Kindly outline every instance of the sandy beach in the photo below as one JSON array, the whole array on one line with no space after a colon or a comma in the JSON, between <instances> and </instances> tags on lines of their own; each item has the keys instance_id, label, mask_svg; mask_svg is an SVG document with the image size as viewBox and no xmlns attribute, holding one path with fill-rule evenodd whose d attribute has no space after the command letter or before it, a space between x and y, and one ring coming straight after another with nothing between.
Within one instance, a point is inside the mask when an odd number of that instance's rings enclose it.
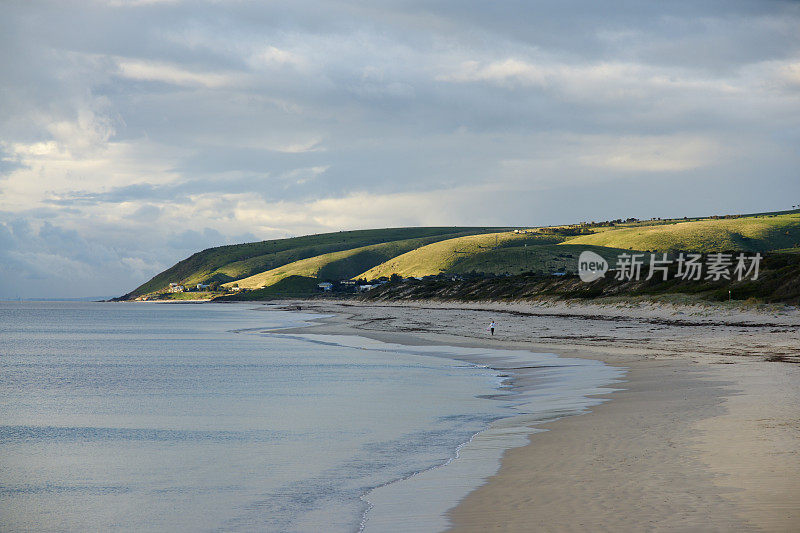
<instances>
[{"instance_id":1,"label":"sandy beach","mask_svg":"<svg viewBox=\"0 0 800 533\"><path fill-rule=\"evenodd\" d=\"M520 349L594 359L627 369L626 381L588 414L568 417L538 427L550 430L532 435L528 445L506 451L499 471L448 513L455 531L797 531L800 516L800 343L797 336L800 314L796 308L715 306L639 302L573 303L371 303L348 301L317 300L280 303L280 307L333 315L301 332L324 334L356 334L387 342ZM491 338L485 328L492 319L497 323L497 334Z\"/></svg>"}]
</instances>

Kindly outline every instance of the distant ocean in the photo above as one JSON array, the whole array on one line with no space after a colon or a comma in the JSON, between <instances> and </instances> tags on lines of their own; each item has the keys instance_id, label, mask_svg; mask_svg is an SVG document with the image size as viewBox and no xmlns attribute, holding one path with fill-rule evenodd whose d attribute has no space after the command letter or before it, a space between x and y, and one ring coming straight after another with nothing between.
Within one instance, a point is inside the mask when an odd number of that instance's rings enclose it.
<instances>
[{"instance_id":1,"label":"distant ocean","mask_svg":"<svg viewBox=\"0 0 800 533\"><path fill-rule=\"evenodd\" d=\"M248 304L130 304L67 302L0 302L0 531L439 531L448 525L444 513L497 469L502 450L526 443L529 423L582 412L600 401L588 397L621 377L621 371L598 362L511 351L390 345L358 337L272 334L264 330L302 325L316 316ZM521 390L506 387L509 372L489 369L492 360L534 371L530 386Z\"/></svg>"}]
</instances>

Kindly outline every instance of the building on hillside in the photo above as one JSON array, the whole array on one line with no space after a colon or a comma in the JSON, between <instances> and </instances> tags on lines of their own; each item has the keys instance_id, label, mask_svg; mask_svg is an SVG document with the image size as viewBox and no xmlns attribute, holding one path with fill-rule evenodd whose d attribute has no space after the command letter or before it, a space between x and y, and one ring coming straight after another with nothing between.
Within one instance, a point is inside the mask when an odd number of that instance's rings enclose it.
<instances>
[{"instance_id":1,"label":"building on hillside","mask_svg":"<svg viewBox=\"0 0 800 533\"><path fill-rule=\"evenodd\" d=\"M376 286L377 285L371 284L362 284L357 287L358 292L365 292L370 290Z\"/></svg>"},{"instance_id":2,"label":"building on hillside","mask_svg":"<svg viewBox=\"0 0 800 533\"><path fill-rule=\"evenodd\" d=\"M170 283L169 290L169 292L174 293L184 292L186 290L184 285L176 283Z\"/></svg>"},{"instance_id":3,"label":"building on hillside","mask_svg":"<svg viewBox=\"0 0 800 533\"><path fill-rule=\"evenodd\" d=\"M210 285L206 284L198 283L196 286L197 290L205 290L209 289Z\"/></svg>"},{"instance_id":4,"label":"building on hillside","mask_svg":"<svg viewBox=\"0 0 800 533\"><path fill-rule=\"evenodd\" d=\"M332 290L333 284L330 282L323 282L318 284L318 287L323 291L327 292Z\"/></svg>"}]
</instances>

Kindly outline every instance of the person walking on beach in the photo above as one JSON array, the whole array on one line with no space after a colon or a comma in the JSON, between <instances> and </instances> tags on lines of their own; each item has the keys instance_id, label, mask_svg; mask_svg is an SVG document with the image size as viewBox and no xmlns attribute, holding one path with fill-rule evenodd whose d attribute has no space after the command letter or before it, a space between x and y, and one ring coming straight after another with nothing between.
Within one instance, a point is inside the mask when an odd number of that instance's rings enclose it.
<instances>
[{"instance_id":1,"label":"person walking on beach","mask_svg":"<svg viewBox=\"0 0 800 533\"><path fill-rule=\"evenodd\" d=\"M494 335L495 327L496 326L494 321L492 320L488 328L487 328L491 333L492 337Z\"/></svg>"}]
</instances>

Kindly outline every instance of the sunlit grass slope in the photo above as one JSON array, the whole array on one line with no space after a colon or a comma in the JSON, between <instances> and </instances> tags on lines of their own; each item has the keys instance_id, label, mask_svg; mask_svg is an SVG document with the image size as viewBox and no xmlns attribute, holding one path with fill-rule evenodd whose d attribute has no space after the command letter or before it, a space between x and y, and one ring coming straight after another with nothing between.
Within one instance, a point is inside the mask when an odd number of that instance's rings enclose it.
<instances>
[{"instance_id":1,"label":"sunlit grass slope","mask_svg":"<svg viewBox=\"0 0 800 533\"><path fill-rule=\"evenodd\" d=\"M348 279L372 267L392 258L440 239L440 237L428 237L417 239L409 239L361 247L324 254L296 261L234 282L229 282L223 286L230 287L236 284L242 288L253 289L271 286L286 278L293 276L312 277L321 280L333 280Z\"/></svg>"},{"instance_id":2,"label":"sunlit grass slope","mask_svg":"<svg viewBox=\"0 0 800 533\"><path fill-rule=\"evenodd\" d=\"M295 297L299 298L306 297L319 292L318 284L320 280L315 278L296 275L292 275L281 279L272 285L265 287L226 295L218 299L218 301L241 301L266 300L274 298L289 297Z\"/></svg>"},{"instance_id":3,"label":"sunlit grass slope","mask_svg":"<svg viewBox=\"0 0 800 533\"><path fill-rule=\"evenodd\" d=\"M615 248L585 245L530 244L526 246L522 245L502 247L465 257L457 261L448 268L446 273L457 274L484 273L498 275L514 275L532 272L537 273L547 273L575 271L580 253L586 250L590 250L605 258L610 264L614 264L619 253L629 251Z\"/></svg>"},{"instance_id":4,"label":"sunlit grass slope","mask_svg":"<svg viewBox=\"0 0 800 533\"><path fill-rule=\"evenodd\" d=\"M189 285L218 281L229 287L236 283L243 288L273 287L272 292L285 285L309 284L309 280L374 279L398 274L404 277L420 277L442 273L457 274L516 274L528 272L548 273L575 270L578 253L586 249L594 250L611 262L621 250L654 251L680 250L706 252L733 250L796 252L800 247L800 211L747 215L736 218L633 221L614 224L589 224L542 228L516 233L508 228L475 228L453 227L397 228L340 232L211 248L195 254L156 276L127 295L123 299L165 290L171 282Z\"/></svg>"},{"instance_id":5,"label":"sunlit grass slope","mask_svg":"<svg viewBox=\"0 0 800 533\"><path fill-rule=\"evenodd\" d=\"M754 251L768 251L796 247L800 241L800 213L757 216L730 219L710 219L649 225L642 224L629 227L610 228L593 234L566 239L563 245L591 245L638 250L654 250L658 251L683 250L710 252L730 250Z\"/></svg>"},{"instance_id":6,"label":"sunlit grass slope","mask_svg":"<svg viewBox=\"0 0 800 533\"><path fill-rule=\"evenodd\" d=\"M728 219L704 219L685 221L653 221L637 222L615 226L590 228L596 233L574 237L564 235L571 228L563 227L563 232L541 229L524 234L509 232L474 236L444 240L406 253L368 270L358 277L373 279L395 273L405 277L419 277L441 273L456 274L480 273L493 274L517 274L525 272L542 272L575 271L577 256L584 250L595 251L612 263L620 252L631 250L644 251L688 250L702 252L733 250L751 251L794 250L800 244L800 212L757 215Z\"/></svg>"},{"instance_id":7,"label":"sunlit grass slope","mask_svg":"<svg viewBox=\"0 0 800 533\"><path fill-rule=\"evenodd\" d=\"M207 249L192 255L157 275L125 296L132 297L166 289L171 282L193 285L198 283L214 281L227 282L243 278L303 259L334 252L376 244L415 238L445 238L461 235L497 231L502 228L429 227L417 228L396 228L348 231L224 246Z\"/></svg>"},{"instance_id":8,"label":"sunlit grass slope","mask_svg":"<svg viewBox=\"0 0 800 533\"><path fill-rule=\"evenodd\" d=\"M384 276L390 276L395 273L405 277L418 277L437 274L448 271L452 266L467 257L486 252L494 248L513 242L523 242L532 240L532 236L524 234L517 234L513 232L499 232L467 236L444 240L415 249L376 266L358 275L359 278L374 279Z\"/></svg>"}]
</instances>

